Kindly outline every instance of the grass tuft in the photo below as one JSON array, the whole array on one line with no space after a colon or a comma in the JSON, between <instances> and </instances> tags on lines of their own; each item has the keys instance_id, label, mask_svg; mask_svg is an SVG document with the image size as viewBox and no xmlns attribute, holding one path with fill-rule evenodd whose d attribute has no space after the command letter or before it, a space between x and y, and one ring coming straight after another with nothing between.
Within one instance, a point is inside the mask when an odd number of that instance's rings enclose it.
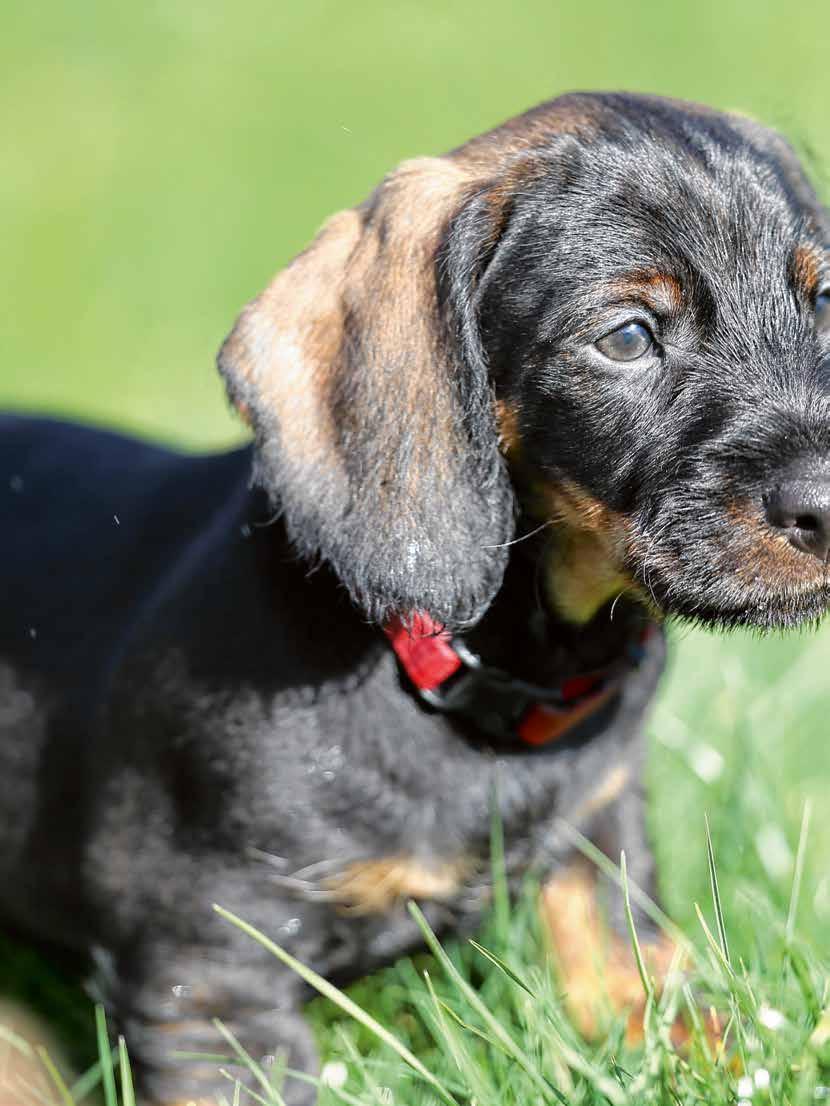
<instances>
[{"instance_id":1,"label":"grass tuft","mask_svg":"<svg viewBox=\"0 0 830 1106\"><path fill-rule=\"evenodd\" d=\"M409 907L432 956L403 961L345 994L236 915L218 906L217 912L299 975L323 997L312 1009L321 1036L324 1064L320 1079L287 1069L280 1060L266 1073L225 1026L216 1023L231 1053L212 1057L228 1081L227 1106L284 1106L282 1077L310 1082L318 1088L321 1106L516 1106L543 1102L556 1106L773 1106L807 1106L830 1096L830 971L798 934L796 909L802 865L795 863L787 911L755 888L753 906L758 922L756 946L738 959L728 953L728 918L720 896L714 850L707 825L701 844L709 867L715 934L699 911L701 937L678 950L677 964L691 952L686 972L672 971L662 995L648 974L633 923L632 894L623 854L619 874L625 912L646 998L642 1042L633 1046L626 1037L627 1012L606 1011L607 1027L601 1039L591 1042L580 1039L568 1019L551 965L547 962L536 888L528 884L516 903L503 902L486 922L480 940L441 944L416 904ZM0 1047L40 1061L43 1079L18 1086L8 1105L36 1101L46 1106L77 1106L103 1098L105 1106L136 1106L126 1043L119 1038L115 1066L103 1010L96 1008L99 1061L70 1088L45 1049L34 1049L9 1029L0 1034ZM797 854L803 854L811 818L804 812ZM686 1021L682 1043L675 1031L681 1013Z\"/></svg>"},{"instance_id":2,"label":"grass tuft","mask_svg":"<svg viewBox=\"0 0 830 1106\"><path fill-rule=\"evenodd\" d=\"M622 856L620 878L626 914L646 998L642 1043L634 1047L626 1039L627 1012L608 1013L608 1029L599 1042L581 1040L569 1022L550 966L546 961L537 902L538 890L529 885L517 903L493 911L480 941L440 943L415 903L409 906L431 953L429 970L419 969L419 961L404 961L355 989L369 1001L360 1005L316 975L263 935L223 909L220 913L270 950L326 996L328 1003L315 1009L328 1069L340 1063L346 1075L338 1087L319 1080L321 1106L344 1101L348 1106L431 1105L441 1102L470 1106L507 1106L543 1102L561 1106L663 1106L808 1105L830 1096L830 977L827 966L798 938L792 914L756 894L755 906L764 922L755 950L737 961L729 954L728 921L721 899L711 837L707 826L701 842L709 870L716 934L699 913L701 939L678 950L675 969L691 950L689 969L672 971L662 995L649 976L640 952L631 909L632 892ZM280 1100L258 1086L255 1101L280 1106ZM686 1022L683 1040L675 1032L681 1012ZM809 826L809 813L802 821L802 842Z\"/></svg>"}]
</instances>

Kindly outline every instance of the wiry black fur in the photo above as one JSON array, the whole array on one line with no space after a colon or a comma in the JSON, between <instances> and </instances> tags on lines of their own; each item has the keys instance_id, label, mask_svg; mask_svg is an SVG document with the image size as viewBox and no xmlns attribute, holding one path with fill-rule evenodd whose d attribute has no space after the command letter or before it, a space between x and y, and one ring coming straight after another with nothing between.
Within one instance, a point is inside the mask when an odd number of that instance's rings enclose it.
<instances>
[{"instance_id":1,"label":"wiry black fur","mask_svg":"<svg viewBox=\"0 0 830 1106\"><path fill-rule=\"evenodd\" d=\"M176 1063L170 1053L215 1048L211 1016L221 1015L255 1056L285 1045L295 1066L316 1064L298 981L211 913L210 903L223 902L332 979L345 979L386 961L419 939L401 903L383 917L343 916L328 902L327 881L355 861L407 854L425 865L466 857L474 862L453 900L426 904L438 930L473 925L486 899L491 795L497 793L512 877L533 866L544 876L569 854L558 818L574 816L609 768L631 766L632 785L581 827L614 857L625 846L634 880L653 890L653 865L643 832L642 719L663 663L659 636L615 700L562 743L538 754L517 746L491 747L472 726L425 710L402 678L383 634L366 616L422 608L455 623L477 618L468 640L489 662L535 682L553 682L612 660L643 627L648 604L714 624L786 625L820 614L830 597L821 566L807 584L787 585L793 562L769 569L780 536L765 532L760 498L788 465L823 462L830 444L822 339L816 334L812 302L793 278L794 248L827 242L823 212L783 141L746 121L648 97L570 96L474 142L476 156L518 138L460 198L435 247L434 331L452 417L395 407L396 382L421 369L408 358L405 328L393 363L373 364L371 317L355 315L330 401L340 468L287 463L263 378L238 373L238 357L269 335L246 326L223 354L223 370L256 429L256 448L196 459L85 427L11 416L0 423L0 531L4 600L0 617L0 910L13 925L93 953L106 994L130 1044L145 1098L164 1103L224 1087L211 1066ZM514 495L497 443L492 394L516 413L523 481L573 482L621 517L634 535L625 556L635 589L581 626L566 622L540 599L552 528L512 546ZM683 290L681 304L651 321L663 353L646 366L604 362L592 344L616 324L645 310L610 287L634 269L669 273ZM432 418L438 434L453 431L444 469L421 473ZM768 539L767 559L753 568L752 532ZM401 497L412 471L420 478L418 503Z\"/></svg>"},{"instance_id":2,"label":"wiry black fur","mask_svg":"<svg viewBox=\"0 0 830 1106\"><path fill-rule=\"evenodd\" d=\"M725 510L732 503L745 503L763 526L763 496L797 462L822 467L830 449L830 371L827 336L816 333L812 303L792 278L793 251L810 244L827 258L828 226L824 212L784 141L746 120L629 96L600 97L601 135L588 143L575 136L559 137L547 149L548 171L517 202L479 295L479 312L498 390L520 408L522 444L531 463L549 479L570 478L631 520L639 548L626 567L665 612L724 626L786 627L821 616L830 600L826 571L805 591L763 577L743 583L737 572L751 564L751 543ZM592 343L638 308L609 290L614 278L638 269L672 274L684 289L683 305L652 323L664 356L649 366L614 364L597 357Z\"/></svg>"}]
</instances>

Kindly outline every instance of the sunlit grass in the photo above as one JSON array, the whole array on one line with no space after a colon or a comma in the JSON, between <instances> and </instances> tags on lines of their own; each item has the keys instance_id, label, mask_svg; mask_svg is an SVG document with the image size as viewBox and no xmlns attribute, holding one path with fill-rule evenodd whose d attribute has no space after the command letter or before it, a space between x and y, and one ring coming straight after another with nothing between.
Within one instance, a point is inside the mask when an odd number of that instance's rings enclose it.
<instances>
[{"instance_id":1,"label":"sunlit grass","mask_svg":"<svg viewBox=\"0 0 830 1106\"><path fill-rule=\"evenodd\" d=\"M786 914L759 893L755 899L754 948L737 957L729 947L730 921L721 901L714 848L702 824L696 836L709 873L709 899L689 940L662 992L641 965L645 1004L640 1045L627 1043L625 1016L606 1010L607 1031L602 1040L589 1045L570 1026L540 930L536 888L529 885L517 906L505 917L490 916L479 941L453 942L445 949L439 944L416 905L411 906L433 960L405 961L376 979L355 1021L354 999L336 991L260 933L225 910L219 911L327 996L327 1008L317 1010L329 1055L320 1080L321 1103L459 1103L500 1106L538 1102L622 1106L646 1103L721 1106L782 1103L804 1106L830 1096L830 1012L828 1004L828 964L796 935L800 885L808 842L809 819L805 814L796 851L798 858ZM621 894L629 895L623 861ZM639 941L631 922L631 942L636 953Z\"/></svg>"},{"instance_id":2,"label":"sunlit grass","mask_svg":"<svg viewBox=\"0 0 830 1106\"><path fill-rule=\"evenodd\" d=\"M641 1042L632 1045L626 1035L626 1012L604 1010L605 1032L599 1041L588 1043L570 1025L541 928L537 888L529 884L514 907L490 913L479 939L440 945L415 903L410 908L432 956L405 960L345 994L242 919L220 906L217 912L297 973L323 997L311 1010L321 1041L324 1063L319 1079L286 1069L275 1041L275 1062L266 1068L250 1057L227 1029L217 1022L229 1050L210 1057L228 1081L227 1106L245 1102L284 1106L284 1080L303 1079L318 1085L321 1106L342 1102L352 1106L402 1104L448 1106L508 1106L531 1103L631 1106L643 1103L710 1106L748 1106L781 1103L802 1106L830 1097L830 976L826 959L799 936L798 918L811 818L805 807L786 912L756 889L753 899L752 947L738 956L730 946L730 918L722 903L714 846L702 825L696 835L709 873L708 903L695 906L699 924L683 945L662 991L644 967L630 910L630 940L640 965L644 999ZM7 1103L38 1101L47 1106L78 1106L91 1098L108 1106L134 1106L125 1041L111 1053L102 1009L96 1008L99 1061L70 1086L48 1054L6 1030L0 1032L0 1073L11 1049L41 1063L23 1085L3 1084ZM617 879L627 907L630 894L623 857Z\"/></svg>"}]
</instances>

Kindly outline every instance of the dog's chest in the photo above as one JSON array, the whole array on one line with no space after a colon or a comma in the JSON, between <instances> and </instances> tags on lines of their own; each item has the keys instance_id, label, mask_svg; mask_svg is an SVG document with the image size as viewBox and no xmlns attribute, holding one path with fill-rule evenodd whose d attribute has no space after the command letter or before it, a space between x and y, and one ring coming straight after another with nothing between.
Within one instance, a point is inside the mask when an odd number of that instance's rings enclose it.
<instances>
[{"instance_id":1,"label":"dog's chest","mask_svg":"<svg viewBox=\"0 0 830 1106\"><path fill-rule=\"evenodd\" d=\"M560 818L582 826L621 792L626 782L635 712L618 710L577 739L539 751L486 745L463 736L443 715L427 713L413 697L402 694L392 658L386 658L360 688L341 698L335 695L301 707L275 701L261 717L253 762L261 765L255 775L247 771L245 807L255 813L250 827L261 850L296 857L303 865L329 864L347 896L382 896L375 885L413 895L420 886L443 894L465 885L487 860L494 812L503 828L509 860L519 869L558 850Z\"/></svg>"},{"instance_id":2,"label":"dog's chest","mask_svg":"<svg viewBox=\"0 0 830 1106\"><path fill-rule=\"evenodd\" d=\"M400 747L392 763L377 756L350 760L348 742L308 755L305 763L307 786L305 805L298 786L289 807L284 835L277 832L269 856L282 866L275 878L285 894L324 906L316 924L331 935L326 971L336 974L341 963L347 975L371 969L417 946L421 937L406 909L410 900L418 901L436 932L462 932L474 929L492 899L491 841L495 823L502 830L508 879L515 888L529 869L544 880L574 847L567 825L589 834L593 821L619 797L629 780L630 739L617 728L609 728L587 743L545 754L501 756L449 740L433 762L428 750ZM303 919L303 908L289 909L292 918Z\"/></svg>"}]
</instances>

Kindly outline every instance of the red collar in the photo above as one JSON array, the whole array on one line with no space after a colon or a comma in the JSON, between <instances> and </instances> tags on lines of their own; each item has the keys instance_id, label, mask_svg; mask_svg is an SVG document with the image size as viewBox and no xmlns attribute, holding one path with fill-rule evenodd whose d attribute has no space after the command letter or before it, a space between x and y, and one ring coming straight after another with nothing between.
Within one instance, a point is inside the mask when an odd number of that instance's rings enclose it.
<instances>
[{"instance_id":1,"label":"red collar","mask_svg":"<svg viewBox=\"0 0 830 1106\"><path fill-rule=\"evenodd\" d=\"M597 712L619 692L624 674L639 664L652 627L648 627L638 642L627 651L624 658L605 668L569 678L557 686L547 688L517 680L499 670L485 667L477 656L469 651L461 640L452 636L426 614L415 614L407 625L399 617L390 621L384 630L402 667L422 698L434 709L469 716L478 728L491 736L537 747L556 742Z\"/></svg>"}]
</instances>

